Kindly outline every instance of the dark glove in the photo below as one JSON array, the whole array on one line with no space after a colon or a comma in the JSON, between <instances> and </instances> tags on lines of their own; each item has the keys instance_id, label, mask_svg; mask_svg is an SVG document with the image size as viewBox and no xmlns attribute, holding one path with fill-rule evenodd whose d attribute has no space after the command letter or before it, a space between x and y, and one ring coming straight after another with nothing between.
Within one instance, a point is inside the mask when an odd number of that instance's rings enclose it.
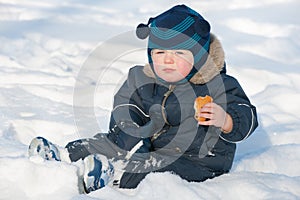
<instances>
[{"instance_id":1,"label":"dark glove","mask_svg":"<svg viewBox=\"0 0 300 200\"><path fill-rule=\"evenodd\" d=\"M138 129L139 135L143 138L147 138L152 136L156 133L160 131L161 131L165 124L164 118L163 117L163 113L165 112L162 106L158 104L154 104L149 110L149 114L150 120L147 124L139 128L139 131Z\"/></svg>"},{"instance_id":2,"label":"dark glove","mask_svg":"<svg viewBox=\"0 0 300 200\"><path fill-rule=\"evenodd\" d=\"M131 119L125 118L126 117L119 118L116 123L117 127L123 132L134 137L139 138L148 138L152 136L156 133L160 131L164 127L165 123L163 116L164 109L163 109L161 105L157 104L154 104L149 110L149 115L147 116L143 115L146 117L151 119L145 124L146 125L140 126L136 122Z\"/></svg>"},{"instance_id":3,"label":"dark glove","mask_svg":"<svg viewBox=\"0 0 300 200\"><path fill-rule=\"evenodd\" d=\"M150 154L149 154L151 146L151 141L149 138L159 131L163 128L165 123L162 116L163 108L158 104L154 104L149 110L149 115L150 121L143 126L137 127L131 126L131 128L126 130L131 132L128 134L134 134L134 136L138 138L142 138L143 144L141 147L137 148L135 152L132 152L133 154L130 159L132 161L136 164L138 164L135 162L143 162L148 159L149 159Z\"/></svg>"}]
</instances>

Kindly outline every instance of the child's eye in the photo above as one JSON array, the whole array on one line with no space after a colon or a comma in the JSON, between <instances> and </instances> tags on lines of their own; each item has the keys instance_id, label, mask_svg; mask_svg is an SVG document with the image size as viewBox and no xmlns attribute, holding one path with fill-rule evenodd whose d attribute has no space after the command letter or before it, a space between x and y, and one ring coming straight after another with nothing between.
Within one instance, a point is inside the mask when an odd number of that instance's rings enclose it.
<instances>
[{"instance_id":1,"label":"child's eye","mask_svg":"<svg viewBox=\"0 0 300 200\"><path fill-rule=\"evenodd\" d=\"M154 54L164 54L166 52L164 51L155 51Z\"/></svg>"},{"instance_id":2,"label":"child's eye","mask_svg":"<svg viewBox=\"0 0 300 200\"><path fill-rule=\"evenodd\" d=\"M182 51L176 51L175 54L179 55L183 55L186 54Z\"/></svg>"}]
</instances>

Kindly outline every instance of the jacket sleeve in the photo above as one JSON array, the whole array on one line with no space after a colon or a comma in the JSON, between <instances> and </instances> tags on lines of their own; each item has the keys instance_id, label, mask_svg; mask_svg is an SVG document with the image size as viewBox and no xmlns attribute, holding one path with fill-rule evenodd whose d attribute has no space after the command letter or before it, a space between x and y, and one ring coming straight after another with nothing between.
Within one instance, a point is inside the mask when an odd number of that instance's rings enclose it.
<instances>
[{"instance_id":1,"label":"jacket sleeve","mask_svg":"<svg viewBox=\"0 0 300 200\"><path fill-rule=\"evenodd\" d=\"M243 141L251 135L258 125L257 118L256 108L250 102L244 91L236 79L230 76L226 75L223 78L224 87L219 87L219 97L223 96L222 100L217 100L220 104L232 118L233 122L233 130L229 133L221 133L220 137L227 142L236 143Z\"/></svg>"},{"instance_id":2,"label":"jacket sleeve","mask_svg":"<svg viewBox=\"0 0 300 200\"><path fill-rule=\"evenodd\" d=\"M108 138L123 150L130 151L139 141L143 140L143 146L138 150L142 152L147 152L150 147L150 143L148 138L142 138L135 134L136 130L140 127L144 126L149 120L148 116L144 113L141 99L137 91L136 81L135 79L136 77L135 70L130 69L127 80L123 84L114 97L114 107L111 113Z\"/></svg>"}]
</instances>

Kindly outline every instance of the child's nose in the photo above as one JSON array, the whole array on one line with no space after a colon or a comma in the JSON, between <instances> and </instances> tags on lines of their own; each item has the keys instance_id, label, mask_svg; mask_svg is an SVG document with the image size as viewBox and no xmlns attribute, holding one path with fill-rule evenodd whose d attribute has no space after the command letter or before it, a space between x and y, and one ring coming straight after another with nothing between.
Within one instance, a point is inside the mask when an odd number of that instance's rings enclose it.
<instances>
[{"instance_id":1,"label":"child's nose","mask_svg":"<svg viewBox=\"0 0 300 200\"><path fill-rule=\"evenodd\" d=\"M167 63L174 63L174 54L169 52L166 52L164 58L164 62Z\"/></svg>"}]
</instances>

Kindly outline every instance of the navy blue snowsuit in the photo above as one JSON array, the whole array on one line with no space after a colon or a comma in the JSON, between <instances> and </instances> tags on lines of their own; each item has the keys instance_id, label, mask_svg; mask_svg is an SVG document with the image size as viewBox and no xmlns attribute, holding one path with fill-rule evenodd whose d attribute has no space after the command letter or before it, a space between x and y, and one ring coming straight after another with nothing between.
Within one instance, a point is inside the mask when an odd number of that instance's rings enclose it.
<instances>
[{"instance_id":1,"label":"navy blue snowsuit","mask_svg":"<svg viewBox=\"0 0 300 200\"><path fill-rule=\"evenodd\" d=\"M250 102L237 80L226 74L224 55L220 42L212 35L210 50L210 55L206 63L192 78L189 82L173 85L162 83L157 79L149 65L143 66L136 66L130 69L127 79L114 97L114 109L111 116L109 134L98 134L93 138L71 142L66 146L70 154L71 161L75 161L92 153L106 154L109 158L122 159L127 155L121 150L130 151L138 142L143 141L135 153L130 159L137 164L127 168L120 181L120 188L135 188L150 171L170 171L189 181L202 181L229 172L233 162L236 148L235 143L245 139L254 131L258 124L255 107ZM226 134L221 132L219 128L212 126L200 126L194 118L194 101L196 97L210 95L215 103L221 106L233 119L233 128L231 132ZM153 105L160 105L161 110L155 111L158 116L156 120L151 120L151 109ZM147 165L147 159L152 156L152 163Z\"/></svg>"}]
</instances>

